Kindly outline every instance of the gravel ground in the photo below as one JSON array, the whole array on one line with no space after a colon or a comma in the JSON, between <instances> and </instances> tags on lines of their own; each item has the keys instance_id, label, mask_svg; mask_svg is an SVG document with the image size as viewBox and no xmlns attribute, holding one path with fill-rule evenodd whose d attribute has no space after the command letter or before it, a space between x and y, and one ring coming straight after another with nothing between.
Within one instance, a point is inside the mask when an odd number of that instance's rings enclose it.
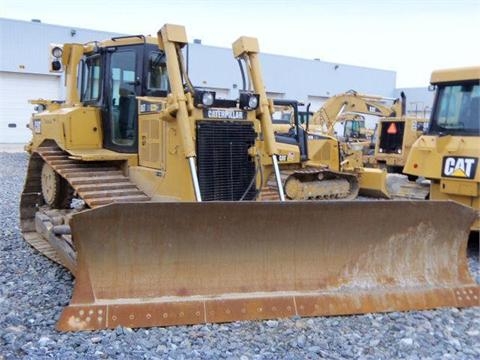
<instances>
[{"instance_id":1,"label":"gravel ground","mask_svg":"<svg viewBox=\"0 0 480 360\"><path fill-rule=\"evenodd\" d=\"M0 359L35 359L40 358L69 359L242 359L382 359L480 359L480 307L459 310L454 308L429 311L352 316L241 322L219 325L215 324L134 330L120 327L114 330L76 333L59 333L53 328L62 308L68 303L72 289L72 276L66 271L37 253L22 240L18 225L18 199L23 185L27 156L21 153L0 152L0 216L2 225L0 231ZM470 264L476 278L480 283L480 269L477 249L470 254Z\"/></svg>"}]
</instances>

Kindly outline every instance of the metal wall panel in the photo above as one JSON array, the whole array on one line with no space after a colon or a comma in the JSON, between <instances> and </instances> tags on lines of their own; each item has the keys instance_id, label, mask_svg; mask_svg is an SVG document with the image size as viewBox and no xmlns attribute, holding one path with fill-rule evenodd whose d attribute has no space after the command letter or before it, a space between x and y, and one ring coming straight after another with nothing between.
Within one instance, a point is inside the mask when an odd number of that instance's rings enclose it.
<instances>
[{"instance_id":1,"label":"metal wall panel","mask_svg":"<svg viewBox=\"0 0 480 360\"><path fill-rule=\"evenodd\" d=\"M316 111L324 100L330 96L353 89L359 92L390 97L399 95L395 89L396 71L376 69L294 57L296 53L290 56L266 54L261 54L261 63L267 92L278 98L299 100L307 103L312 102L311 110ZM89 41L105 39L124 34L104 32L79 28L0 18L0 72L15 74L35 74L48 75L50 87L54 77L57 82L57 90L53 96L63 98L64 92L62 79L49 73L49 57L48 48L50 43L84 43ZM204 45L200 43L191 43L185 50L189 73L194 85L219 91L219 97L236 98L242 86L241 74L231 49ZM415 91L407 91L408 100L418 111L420 101L431 107L431 101L426 89ZM38 85L31 83L31 89L36 89L34 93L29 93L31 98L47 97L43 88L46 77L29 77L29 81L39 81ZM3 100L0 104L0 114L12 114L16 111L13 107L12 102ZM26 136L11 137L3 135L2 130L0 141L23 142ZM10 84L7 89L13 94L20 94L23 90ZM33 107L26 102L21 109L22 114L30 113ZM21 118L13 119L18 122L27 120ZM2 120L0 126L4 126L6 120ZM261 49L263 39L259 39Z\"/></svg>"},{"instance_id":2,"label":"metal wall panel","mask_svg":"<svg viewBox=\"0 0 480 360\"><path fill-rule=\"evenodd\" d=\"M316 60L311 60L279 55L261 54L261 63L267 92L282 94L281 98L290 99L296 99L307 103L309 98L326 98L351 89L364 93L390 97L394 95L396 76L395 71L375 69L357 66L338 64ZM194 43L189 45L185 53L188 60L188 67L191 78L194 85L211 87L230 88L232 97L237 95L242 86L241 74L237 62L233 58L231 49L216 47ZM317 110L316 104L312 104L312 110Z\"/></svg>"},{"instance_id":3,"label":"metal wall panel","mask_svg":"<svg viewBox=\"0 0 480 360\"><path fill-rule=\"evenodd\" d=\"M49 58L48 47L50 43L83 43L94 40L101 40L120 35L121 34L90 30L74 27L69 27L33 22L6 19L0 18L0 61L0 71L41 74L49 74Z\"/></svg>"},{"instance_id":4,"label":"metal wall panel","mask_svg":"<svg viewBox=\"0 0 480 360\"><path fill-rule=\"evenodd\" d=\"M48 99L59 99L59 81L58 76L52 75L25 74L19 73L0 72L0 143L24 143L28 142L31 136L31 131L26 127L34 110L34 105L28 103L28 100L41 98Z\"/></svg>"}]
</instances>

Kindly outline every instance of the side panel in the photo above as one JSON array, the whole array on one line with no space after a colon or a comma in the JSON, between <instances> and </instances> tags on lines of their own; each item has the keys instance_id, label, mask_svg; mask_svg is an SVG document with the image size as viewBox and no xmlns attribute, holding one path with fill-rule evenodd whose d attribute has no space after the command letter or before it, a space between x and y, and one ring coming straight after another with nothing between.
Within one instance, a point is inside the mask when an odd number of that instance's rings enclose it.
<instances>
[{"instance_id":1,"label":"side panel","mask_svg":"<svg viewBox=\"0 0 480 360\"><path fill-rule=\"evenodd\" d=\"M339 165L340 163L338 143L336 140L322 139L308 139L309 160L308 165L317 166L328 165L331 170L340 171Z\"/></svg>"},{"instance_id":2,"label":"side panel","mask_svg":"<svg viewBox=\"0 0 480 360\"><path fill-rule=\"evenodd\" d=\"M467 170L466 166L468 162L463 161L459 158L473 158L477 159L477 164L480 160L480 148L478 145L479 138L472 136L448 136L439 137L426 135L420 137L414 144L410 153L404 169L404 173L424 177L430 179L438 179L442 178L442 167L444 164L444 157L450 157L455 159L454 168L463 168L463 171ZM476 166L476 173L469 177L473 180L464 179L468 181L480 182L480 166Z\"/></svg>"},{"instance_id":3,"label":"side panel","mask_svg":"<svg viewBox=\"0 0 480 360\"><path fill-rule=\"evenodd\" d=\"M142 114L139 119L140 131L139 135L140 151L140 166L129 167L129 177L141 190L147 194L154 200L163 201L167 200L186 201L194 201L195 197L187 160L184 153L176 123L173 121L164 121L159 119L159 114Z\"/></svg>"},{"instance_id":4,"label":"side panel","mask_svg":"<svg viewBox=\"0 0 480 360\"><path fill-rule=\"evenodd\" d=\"M99 109L91 107L89 108L82 108L76 109L70 114L68 114L65 123L66 145L67 149L79 149L92 148L97 149L102 148L102 143L103 133L102 129Z\"/></svg>"},{"instance_id":5,"label":"side panel","mask_svg":"<svg viewBox=\"0 0 480 360\"><path fill-rule=\"evenodd\" d=\"M141 166L143 166L155 169L161 169L165 170L165 152L167 140L166 135L166 123L160 119L158 113L149 113L139 115L139 161Z\"/></svg>"},{"instance_id":6,"label":"side panel","mask_svg":"<svg viewBox=\"0 0 480 360\"><path fill-rule=\"evenodd\" d=\"M77 107L73 108L61 108L50 112L46 111L34 116L30 125L34 129L33 144L34 148L38 147L43 141L48 139L53 140L64 150L87 149L98 149L102 148L102 139L103 135L100 118L99 109L92 107Z\"/></svg>"}]
</instances>

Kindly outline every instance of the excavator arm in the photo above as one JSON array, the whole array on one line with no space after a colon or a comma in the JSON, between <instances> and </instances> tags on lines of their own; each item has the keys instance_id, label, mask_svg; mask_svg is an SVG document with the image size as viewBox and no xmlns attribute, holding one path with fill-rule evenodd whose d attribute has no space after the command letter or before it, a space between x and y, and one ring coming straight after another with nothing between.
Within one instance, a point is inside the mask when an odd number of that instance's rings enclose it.
<instances>
[{"instance_id":1,"label":"excavator arm","mask_svg":"<svg viewBox=\"0 0 480 360\"><path fill-rule=\"evenodd\" d=\"M340 115L349 112L386 117L402 116L403 112L403 101L399 99L394 99L391 106L385 105L384 102L393 100L377 96L361 94L351 90L350 91L330 97L320 109L312 116L311 123L314 125L320 126L323 131L330 136L334 136L334 126Z\"/></svg>"}]
</instances>

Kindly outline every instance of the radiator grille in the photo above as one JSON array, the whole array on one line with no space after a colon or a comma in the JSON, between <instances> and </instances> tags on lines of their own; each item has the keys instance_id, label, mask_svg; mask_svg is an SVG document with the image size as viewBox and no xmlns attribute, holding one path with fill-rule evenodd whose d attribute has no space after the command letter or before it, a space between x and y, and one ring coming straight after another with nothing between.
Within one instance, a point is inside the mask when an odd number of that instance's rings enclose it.
<instances>
[{"instance_id":1,"label":"radiator grille","mask_svg":"<svg viewBox=\"0 0 480 360\"><path fill-rule=\"evenodd\" d=\"M199 121L196 128L197 140L197 167L202 200L207 201L219 200L228 201L239 201L247 189L255 175L255 164L253 160L248 154L248 150L255 142L256 135L251 123L241 122L211 121ZM253 200L256 190L254 183L243 200Z\"/></svg>"}]
</instances>

